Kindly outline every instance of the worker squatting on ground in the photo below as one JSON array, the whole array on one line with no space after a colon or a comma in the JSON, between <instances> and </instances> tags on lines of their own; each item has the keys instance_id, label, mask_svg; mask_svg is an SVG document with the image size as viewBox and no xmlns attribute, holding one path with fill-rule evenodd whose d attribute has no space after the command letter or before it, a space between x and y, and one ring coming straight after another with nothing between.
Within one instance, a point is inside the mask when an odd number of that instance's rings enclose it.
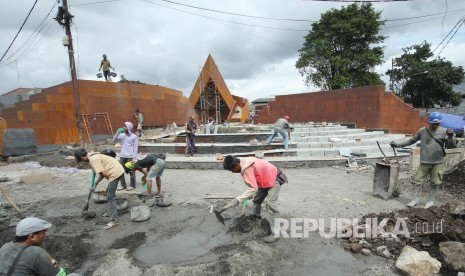
<instances>
[{"instance_id":1,"label":"worker squatting on ground","mask_svg":"<svg viewBox=\"0 0 465 276\"><path fill-rule=\"evenodd\" d=\"M419 197L421 188L421 184L425 181L428 175L430 176L431 184L428 201L425 205L426 208L433 206L438 187L442 182L444 167L443 163L445 154L444 142L447 138L446 129L440 126L442 118L441 114L437 112L433 112L428 117L429 126L422 128L412 137L404 141L398 142L393 141L389 144L394 147L402 147L414 144L418 141L420 141L420 164L414 179L413 181L414 187L412 200L406 205L409 207L413 207L419 203Z\"/></svg>"},{"instance_id":2,"label":"worker squatting on ground","mask_svg":"<svg viewBox=\"0 0 465 276\"><path fill-rule=\"evenodd\" d=\"M66 276L64 269L57 266L57 262L48 254L46 250L41 247L46 237L46 231L53 225L48 222L34 217L28 217L20 221L16 226L15 241L4 244L0 249L0 275L33 275L56 276ZM79 274L73 273L68 275L80 276Z\"/></svg>"},{"instance_id":3,"label":"worker squatting on ground","mask_svg":"<svg viewBox=\"0 0 465 276\"><path fill-rule=\"evenodd\" d=\"M166 156L159 154L149 154L144 158L134 163L130 162L125 163L125 167L127 172L132 173L137 170L143 173L142 182L146 182L147 188L147 196L151 199L148 203L149 207L154 206L158 198L162 196L161 193L161 178L163 174L165 163ZM157 192L152 200L152 183L154 179L156 182L157 188Z\"/></svg>"},{"instance_id":4,"label":"worker squatting on ground","mask_svg":"<svg viewBox=\"0 0 465 276\"><path fill-rule=\"evenodd\" d=\"M109 60L108 60L106 55L104 54L103 53L103 58L100 65L99 70L100 71L101 71L103 67L103 74L104 76L106 81L109 81L111 77L110 74L111 74L110 69L110 67L113 71L114 69L111 65Z\"/></svg>"},{"instance_id":5,"label":"worker squatting on ground","mask_svg":"<svg viewBox=\"0 0 465 276\"><path fill-rule=\"evenodd\" d=\"M120 141L121 145L120 158L120 162L121 166L124 166L126 162L131 162L135 163L137 161L138 145L138 139L136 134L132 133L133 125L131 122L125 122L123 127L118 129L113 138L113 142ZM136 178L135 173L130 175L130 187L127 187L125 177L121 177L121 187L118 188L118 190L134 190L136 186Z\"/></svg>"},{"instance_id":6,"label":"worker squatting on ground","mask_svg":"<svg viewBox=\"0 0 465 276\"><path fill-rule=\"evenodd\" d=\"M195 152L195 133L197 129L197 125L195 124L194 117L190 116L188 121L185 126L186 138L186 149L185 153L186 157L191 156L193 156Z\"/></svg>"},{"instance_id":7,"label":"worker squatting on ground","mask_svg":"<svg viewBox=\"0 0 465 276\"><path fill-rule=\"evenodd\" d=\"M144 119L142 113L140 113L139 109L136 109L135 114L134 112L134 117L136 118L138 123L137 128L137 132L139 137L143 136L142 135L143 121Z\"/></svg>"},{"instance_id":8,"label":"worker squatting on ground","mask_svg":"<svg viewBox=\"0 0 465 276\"><path fill-rule=\"evenodd\" d=\"M280 118L276 121L274 125L273 132L268 138L266 143L269 145L272 141L278 134L279 133L283 138L285 149L288 149L288 139L292 138L291 137L290 132L291 128L288 121L289 120L289 116L284 116L284 118ZM283 129L287 129L288 137L286 134Z\"/></svg>"},{"instance_id":9,"label":"worker squatting on ground","mask_svg":"<svg viewBox=\"0 0 465 276\"><path fill-rule=\"evenodd\" d=\"M453 149L458 147L459 145L458 141L453 130L452 129L448 129L446 130L447 138L445 142L445 148L448 149Z\"/></svg>"},{"instance_id":10,"label":"worker squatting on ground","mask_svg":"<svg viewBox=\"0 0 465 276\"><path fill-rule=\"evenodd\" d=\"M228 170L234 173L240 173L248 189L241 195L232 200L232 202L223 207L219 212L223 212L225 210L236 206L248 199L252 199L253 204L252 209L252 215L260 217L261 211L261 205L264 201L266 197L265 205L270 212L271 213L279 213L279 211L276 204L279 196L281 185L288 182L285 174L275 166L267 161L253 157L248 157L239 159L235 156L227 155L223 161L223 166L225 170ZM265 242L273 242L279 239L272 234L265 238ZM274 228L274 219L271 219L272 230Z\"/></svg>"},{"instance_id":11,"label":"worker squatting on ground","mask_svg":"<svg viewBox=\"0 0 465 276\"><path fill-rule=\"evenodd\" d=\"M118 225L117 213L116 196L116 190L119 182L122 177L124 177L124 173L125 171L122 165L114 158L104 154L98 153L88 153L83 149L77 149L74 154L78 162L88 162L92 168L93 172L98 175L98 178L93 186L94 190L103 178L106 178L109 182L107 189L108 207L108 212L102 216L110 216L110 222L103 228L109 229L114 227Z\"/></svg>"}]
</instances>

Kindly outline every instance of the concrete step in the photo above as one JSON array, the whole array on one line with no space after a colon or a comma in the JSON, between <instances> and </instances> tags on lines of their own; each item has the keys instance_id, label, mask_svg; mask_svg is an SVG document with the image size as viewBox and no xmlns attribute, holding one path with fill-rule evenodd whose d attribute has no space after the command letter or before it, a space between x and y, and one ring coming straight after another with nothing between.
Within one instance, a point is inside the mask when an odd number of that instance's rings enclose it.
<instances>
[{"instance_id":1,"label":"concrete step","mask_svg":"<svg viewBox=\"0 0 465 276\"><path fill-rule=\"evenodd\" d=\"M319 130L302 132L298 132L294 129L291 133L291 136L298 137L322 136L324 136L346 135L363 133L367 132L363 129L350 129L330 130Z\"/></svg>"},{"instance_id":2,"label":"concrete step","mask_svg":"<svg viewBox=\"0 0 465 276\"><path fill-rule=\"evenodd\" d=\"M400 140L406 137L405 135L399 134L391 134L383 136L372 138L368 138L362 139L358 142L355 140L349 140L342 142L303 142L291 143L289 147L296 147L297 149L302 148L325 148L340 147L363 146L369 146L376 145L377 140L380 144L384 143L388 143L394 140ZM329 141L329 136L328 139Z\"/></svg>"},{"instance_id":3,"label":"concrete step","mask_svg":"<svg viewBox=\"0 0 465 276\"><path fill-rule=\"evenodd\" d=\"M314 142L328 142L328 138L336 138L352 140L359 139L363 139L381 137L385 135L386 134L382 131L375 131L371 132L364 132L353 134L342 135L320 136L297 137L292 137L292 141L297 143Z\"/></svg>"}]
</instances>

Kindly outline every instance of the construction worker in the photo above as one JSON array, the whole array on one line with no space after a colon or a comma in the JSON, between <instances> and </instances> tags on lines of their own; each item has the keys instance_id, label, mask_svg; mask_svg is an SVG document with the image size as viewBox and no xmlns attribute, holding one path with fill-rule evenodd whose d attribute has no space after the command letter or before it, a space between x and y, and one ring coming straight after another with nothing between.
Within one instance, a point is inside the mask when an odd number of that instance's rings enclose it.
<instances>
[{"instance_id":1,"label":"construction worker","mask_svg":"<svg viewBox=\"0 0 465 276\"><path fill-rule=\"evenodd\" d=\"M111 81L111 78L110 73L111 75L110 69L110 67L113 71L114 69L111 65L109 60L108 60L106 55L104 54L103 53L103 58L101 62L101 64L99 70L100 71L101 71L103 67L103 74L105 78L106 82Z\"/></svg>"},{"instance_id":2,"label":"construction worker","mask_svg":"<svg viewBox=\"0 0 465 276\"><path fill-rule=\"evenodd\" d=\"M252 199L253 204L252 209L252 215L260 217L261 213L261 205L266 198L266 205L270 213L274 214L279 212L276 204L279 196L281 185L287 182L287 178L285 174L274 165L265 160L252 157L238 158L229 154L223 161L223 166L225 170L229 170L233 173L240 173L245 183L248 188L244 193L236 198L219 210L220 213L229 208L231 208L243 203L247 199ZM269 236L265 237L264 242L275 242L278 238L273 233ZM271 219L272 230L274 230L274 219Z\"/></svg>"},{"instance_id":3,"label":"construction worker","mask_svg":"<svg viewBox=\"0 0 465 276\"><path fill-rule=\"evenodd\" d=\"M116 191L118 183L123 176L125 171L122 165L114 158L110 156L104 154L98 153L88 153L83 149L77 149L74 154L75 157L78 162L89 162L90 166L91 166L94 173L99 176L95 182L93 188L94 190L101 181L105 178L109 181L107 189L108 207L108 212L102 215L105 217L107 216L110 217L110 222L103 228L108 229L118 226L117 212L116 195Z\"/></svg>"},{"instance_id":4,"label":"construction worker","mask_svg":"<svg viewBox=\"0 0 465 276\"><path fill-rule=\"evenodd\" d=\"M195 133L197 129L197 126L194 120L194 116L189 116L189 121L185 124L186 142L186 146L185 155L186 157L191 156L193 156L195 152Z\"/></svg>"},{"instance_id":5,"label":"construction worker","mask_svg":"<svg viewBox=\"0 0 465 276\"><path fill-rule=\"evenodd\" d=\"M137 161L138 147L138 139L136 134L132 133L133 125L131 122L125 122L123 127L118 129L113 138L113 142L120 141L121 145L120 158L120 163L123 168L126 162L131 162L135 163ZM130 175L130 185L131 186L127 187L124 175L121 179L121 187L118 187L118 190L134 190L136 186L136 178L135 173Z\"/></svg>"},{"instance_id":6,"label":"construction worker","mask_svg":"<svg viewBox=\"0 0 465 276\"><path fill-rule=\"evenodd\" d=\"M445 148L448 149L453 149L458 147L458 141L453 130L452 129L448 129L446 130L447 136L447 138L445 142Z\"/></svg>"},{"instance_id":7,"label":"construction worker","mask_svg":"<svg viewBox=\"0 0 465 276\"><path fill-rule=\"evenodd\" d=\"M38 218L32 217L22 219L17 225L15 233L15 241L4 244L0 249L0 275L39 275L62 276L66 276L65 270L57 266L57 262L41 246L45 240L47 230L53 225L48 222ZM79 275L73 273L67 275Z\"/></svg>"},{"instance_id":8,"label":"construction worker","mask_svg":"<svg viewBox=\"0 0 465 276\"><path fill-rule=\"evenodd\" d=\"M146 157L134 163L130 162L125 163L125 168L127 172L131 173L137 170L143 173L142 181L146 183L147 189L147 195L150 199L152 196L152 180L156 179L157 191L154 198L149 201L149 207L154 206L158 198L162 197L161 190L161 178L163 174L165 163L166 156L162 154L148 154Z\"/></svg>"},{"instance_id":9,"label":"construction worker","mask_svg":"<svg viewBox=\"0 0 465 276\"><path fill-rule=\"evenodd\" d=\"M389 144L393 147L402 147L414 144L418 141L420 141L420 164L414 179L413 198L407 205L409 207L414 207L420 202L419 198L421 187L421 185L428 175L430 176L431 185L428 200L424 207L428 208L433 206L436 194L439 186L442 182L444 167L443 163L445 154L444 141L447 138L446 129L440 126L442 119L442 115L438 112L434 112L428 115L429 126L421 128L415 135L408 139L400 142L393 141Z\"/></svg>"},{"instance_id":10,"label":"construction worker","mask_svg":"<svg viewBox=\"0 0 465 276\"><path fill-rule=\"evenodd\" d=\"M269 137L266 143L269 145L276 136L278 136L278 133L283 137L285 149L288 149L288 138L290 139L291 138L290 131L292 129L289 124L288 120L291 119L287 115L283 117L285 118L280 118L276 121L274 125L273 132ZM283 129L287 129L288 136L286 136L286 134Z\"/></svg>"},{"instance_id":11,"label":"construction worker","mask_svg":"<svg viewBox=\"0 0 465 276\"><path fill-rule=\"evenodd\" d=\"M136 113L135 111L134 116L136 118L138 123L137 128L138 136L141 137L142 135L143 121L144 119L142 113L140 113L139 109L136 109Z\"/></svg>"}]
</instances>

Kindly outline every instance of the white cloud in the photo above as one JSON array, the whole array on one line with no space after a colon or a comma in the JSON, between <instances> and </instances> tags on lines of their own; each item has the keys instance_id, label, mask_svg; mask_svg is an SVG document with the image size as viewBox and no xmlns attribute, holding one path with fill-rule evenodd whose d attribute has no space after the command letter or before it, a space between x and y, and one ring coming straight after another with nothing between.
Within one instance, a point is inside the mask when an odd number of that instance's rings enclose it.
<instances>
[{"instance_id":1,"label":"white cloud","mask_svg":"<svg viewBox=\"0 0 465 276\"><path fill-rule=\"evenodd\" d=\"M71 6L71 12L74 16L73 34L79 78L95 80L102 54L107 54L118 75L124 74L128 79L165 86L183 91L188 97L208 54L212 55L232 93L252 100L269 95L308 92L295 65L306 31L288 31L234 24L223 21L233 21L256 26L308 30L311 23L258 19L205 11L172 4L159 0L123 0L90 5ZM47 87L68 81L70 77L67 53L61 42L65 31L54 21L50 19L47 32L42 32L39 40L15 62L0 67L0 94L19 87ZM178 0L179 3L236 13L266 17L319 20L320 14L333 7L338 8L342 4L333 2L273 0L236 1ZM463 11L443 17L440 13L435 19L415 24L403 25L410 22L425 20L431 17L387 22L383 34L389 36L385 43L385 63L376 69L382 75L390 66L390 59L402 53L402 48L427 41L436 46L463 15ZM373 5L382 12L382 19L396 19L446 12L446 1L422 0L420 6L419 1L378 3ZM0 55L6 50L32 5L33 1L16 6L1 0L0 5ZM36 8L12 48L10 54L22 46L28 37L53 6L53 1L38 1ZM455 64L465 66L465 58L461 54L465 41L464 37L465 27L461 28L441 55ZM461 0L447 0L447 11L465 9L465 3ZM102 1L98 0L69 0L71 5ZM319 89L310 87L311 92ZM215 20L201 16L219 19Z\"/></svg>"}]
</instances>

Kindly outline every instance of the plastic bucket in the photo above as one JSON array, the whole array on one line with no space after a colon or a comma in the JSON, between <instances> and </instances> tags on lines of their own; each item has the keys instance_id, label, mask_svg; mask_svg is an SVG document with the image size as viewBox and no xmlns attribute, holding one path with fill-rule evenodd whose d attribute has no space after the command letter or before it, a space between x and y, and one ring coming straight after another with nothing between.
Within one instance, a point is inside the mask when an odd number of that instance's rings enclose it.
<instances>
[{"instance_id":1,"label":"plastic bucket","mask_svg":"<svg viewBox=\"0 0 465 276\"><path fill-rule=\"evenodd\" d=\"M115 77L118 75L114 72L112 72L110 73L111 77Z\"/></svg>"},{"instance_id":2,"label":"plastic bucket","mask_svg":"<svg viewBox=\"0 0 465 276\"><path fill-rule=\"evenodd\" d=\"M97 78L101 78L104 76L102 75L104 74L100 73L95 74L97 75Z\"/></svg>"}]
</instances>

